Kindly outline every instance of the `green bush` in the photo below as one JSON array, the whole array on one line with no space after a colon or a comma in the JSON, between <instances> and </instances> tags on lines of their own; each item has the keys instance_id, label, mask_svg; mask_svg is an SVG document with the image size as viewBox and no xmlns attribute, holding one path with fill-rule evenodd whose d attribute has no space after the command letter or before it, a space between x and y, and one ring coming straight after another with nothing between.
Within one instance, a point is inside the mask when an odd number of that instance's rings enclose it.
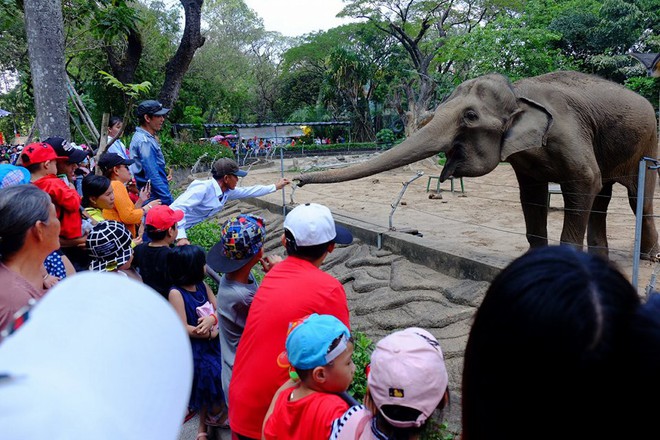
<instances>
[{"instance_id":1,"label":"green bush","mask_svg":"<svg viewBox=\"0 0 660 440\"><path fill-rule=\"evenodd\" d=\"M210 163L215 160L222 157L227 157L234 158L233 152L228 148L221 144L206 142L201 143L189 142L173 142L163 143L162 149L167 165L170 166L185 168L192 168L203 155L207 160L204 161Z\"/></svg>"},{"instance_id":2,"label":"green bush","mask_svg":"<svg viewBox=\"0 0 660 440\"><path fill-rule=\"evenodd\" d=\"M394 133L391 129L381 129L376 135L377 141L382 144L391 145L393 144L396 138L395 134Z\"/></svg>"},{"instance_id":3,"label":"green bush","mask_svg":"<svg viewBox=\"0 0 660 440\"><path fill-rule=\"evenodd\" d=\"M201 246L206 252L221 239L221 227L213 220L206 220L186 230L187 237L191 244ZM207 276L204 281L209 285L213 292L217 292L218 286L216 282L212 278Z\"/></svg>"},{"instance_id":4,"label":"green bush","mask_svg":"<svg viewBox=\"0 0 660 440\"><path fill-rule=\"evenodd\" d=\"M356 368L353 381L348 391L355 399L361 402L363 401L366 391L367 380L365 371L365 367L370 363L370 357L374 347L374 342L363 333L355 330L352 334L354 346L353 362L354 362Z\"/></svg>"},{"instance_id":5,"label":"green bush","mask_svg":"<svg viewBox=\"0 0 660 440\"><path fill-rule=\"evenodd\" d=\"M306 144L302 145L296 144L296 146L288 146L285 148L289 151L297 151L304 150L305 152L312 151L335 150L344 150L349 151L352 149L377 148L377 144L374 142L357 143L354 142L350 143L343 143L323 144L319 145L315 144Z\"/></svg>"}]
</instances>

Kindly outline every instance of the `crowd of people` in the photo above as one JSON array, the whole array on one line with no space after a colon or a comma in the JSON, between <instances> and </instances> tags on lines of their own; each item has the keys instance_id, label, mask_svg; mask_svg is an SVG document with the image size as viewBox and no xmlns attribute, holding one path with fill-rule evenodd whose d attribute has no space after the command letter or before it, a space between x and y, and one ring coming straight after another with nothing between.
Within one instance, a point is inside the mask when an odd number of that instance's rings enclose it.
<instances>
[{"instance_id":1,"label":"crowd of people","mask_svg":"<svg viewBox=\"0 0 660 440\"><path fill-rule=\"evenodd\" d=\"M57 406L64 392L49 390L41 401L43 381L69 380L81 369L68 367L87 347L70 345L64 337L49 336L47 345L36 341L38 331L64 335L64 328L104 346L92 363L102 370L105 361L116 370L103 389L126 389L126 381L146 390L155 369L163 382L176 381L169 396L159 389L151 402L132 406L131 423L148 420L159 426L159 438L175 439L186 414L199 414L196 440L206 440L210 427L230 428L234 439L417 439L450 401L450 387L462 388L462 439L469 440L488 438L613 438L653 436L653 405L645 405L659 387L654 374L660 365L660 300L654 295L644 303L628 281L610 262L563 245L532 250L515 260L494 279L474 317L465 354L462 383L451 383L440 342L424 328L409 328L393 332L377 342L371 356L364 402L355 402L347 393L355 374L349 309L343 285L320 267L336 247L352 243L352 232L336 223L328 207L312 202L297 206L285 216L281 243L287 258L264 254L267 226L263 218L243 213L222 222L220 241L207 252L189 241L186 230L222 211L227 201L270 194L291 183L283 178L270 185L236 186L245 173L233 159L221 158L212 165L211 179L194 181L174 200L157 135L169 110L151 99L137 106L138 126L128 149L116 138L123 121L110 119L111 148L85 170L84 177L78 171L90 155L58 136L24 146L14 164L0 164L0 375L0 431L12 438L36 438L42 424L23 425L39 408ZM76 326L74 313L97 314L102 329L110 329L125 312L121 331L103 333ZM58 358L58 347L71 358L40 360L48 374L34 370L25 359L38 359L32 350L50 350ZM121 396L110 392L93 394L105 407L121 406ZM115 421L92 414L101 405L75 406L82 419ZM216 293L204 282L207 267L222 275ZM126 419L95 428L122 437ZM177 340L177 359L153 348L168 347L168 336ZM171 401L160 422L153 408L157 399ZM259 284L252 271L258 264L266 274ZM6 415L10 400L19 402L13 418ZM49 433L70 432L70 426L59 423ZM151 438L142 425L133 430ZM59 412L45 410L52 421ZM123 358L126 347L134 358ZM61 318L68 326L55 328ZM122 312L121 301L132 310Z\"/></svg>"}]
</instances>

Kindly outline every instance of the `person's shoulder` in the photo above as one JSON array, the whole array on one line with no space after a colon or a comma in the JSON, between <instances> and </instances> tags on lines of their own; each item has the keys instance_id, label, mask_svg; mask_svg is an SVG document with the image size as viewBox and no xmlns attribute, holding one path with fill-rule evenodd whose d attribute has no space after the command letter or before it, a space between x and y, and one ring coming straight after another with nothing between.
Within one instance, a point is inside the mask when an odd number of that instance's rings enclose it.
<instances>
[{"instance_id":1,"label":"person's shoulder","mask_svg":"<svg viewBox=\"0 0 660 440\"><path fill-rule=\"evenodd\" d=\"M335 414L337 417L342 414L350 408L350 405L340 396L336 394L320 391L318 391L310 395L309 403L314 405L317 411L322 411L328 414Z\"/></svg>"},{"instance_id":2,"label":"person's shoulder","mask_svg":"<svg viewBox=\"0 0 660 440\"><path fill-rule=\"evenodd\" d=\"M146 137L146 131L139 127L137 127L131 138L131 145L135 144L134 143L143 141Z\"/></svg>"},{"instance_id":3,"label":"person's shoulder","mask_svg":"<svg viewBox=\"0 0 660 440\"><path fill-rule=\"evenodd\" d=\"M376 437L372 435L369 425L374 415L366 408L362 405L356 405L349 408L343 415L333 422L331 434L329 438L332 440L340 440L371 439Z\"/></svg>"}]
</instances>

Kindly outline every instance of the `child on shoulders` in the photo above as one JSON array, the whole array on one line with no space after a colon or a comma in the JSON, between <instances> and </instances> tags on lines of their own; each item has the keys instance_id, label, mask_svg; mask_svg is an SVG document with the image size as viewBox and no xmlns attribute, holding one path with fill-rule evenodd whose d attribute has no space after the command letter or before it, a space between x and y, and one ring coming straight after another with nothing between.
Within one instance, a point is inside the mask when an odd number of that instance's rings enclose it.
<instances>
[{"instance_id":1,"label":"child on shoulders","mask_svg":"<svg viewBox=\"0 0 660 440\"><path fill-rule=\"evenodd\" d=\"M352 360L353 345L348 328L338 319L331 315L312 314L302 320L290 324L289 333L286 340L286 357L300 379L298 383L287 382L276 392L264 421L262 438L269 440L274 439L327 440L339 418L347 411L350 405L338 394L347 390L353 380L355 366Z\"/></svg>"}]
</instances>

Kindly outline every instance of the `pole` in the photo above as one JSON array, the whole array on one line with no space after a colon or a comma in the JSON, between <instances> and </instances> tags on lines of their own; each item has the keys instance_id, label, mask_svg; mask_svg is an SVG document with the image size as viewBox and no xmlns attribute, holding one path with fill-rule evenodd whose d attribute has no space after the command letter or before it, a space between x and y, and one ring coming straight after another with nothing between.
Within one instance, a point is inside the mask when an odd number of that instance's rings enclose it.
<instances>
[{"instance_id":1,"label":"pole","mask_svg":"<svg viewBox=\"0 0 660 440\"><path fill-rule=\"evenodd\" d=\"M636 221L634 245L633 256L633 262L632 285L637 292L640 257L641 240L642 216L646 167L645 158L642 158L639 163L638 174L638 185L636 211Z\"/></svg>"},{"instance_id":2,"label":"pole","mask_svg":"<svg viewBox=\"0 0 660 440\"><path fill-rule=\"evenodd\" d=\"M280 149L280 158L281 176L284 177L284 158L283 149ZM286 207L285 190L283 186L282 191L282 206L283 216L286 216Z\"/></svg>"},{"instance_id":3,"label":"pole","mask_svg":"<svg viewBox=\"0 0 660 440\"><path fill-rule=\"evenodd\" d=\"M409 180L408 182L404 182L402 190L400 192L396 201L391 204L392 209L389 216L389 230L396 230L393 226L393 216L396 210L399 205L399 203L405 192L410 183L424 175L423 171L417 171L416 175Z\"/></svg>"}]
</instances>

